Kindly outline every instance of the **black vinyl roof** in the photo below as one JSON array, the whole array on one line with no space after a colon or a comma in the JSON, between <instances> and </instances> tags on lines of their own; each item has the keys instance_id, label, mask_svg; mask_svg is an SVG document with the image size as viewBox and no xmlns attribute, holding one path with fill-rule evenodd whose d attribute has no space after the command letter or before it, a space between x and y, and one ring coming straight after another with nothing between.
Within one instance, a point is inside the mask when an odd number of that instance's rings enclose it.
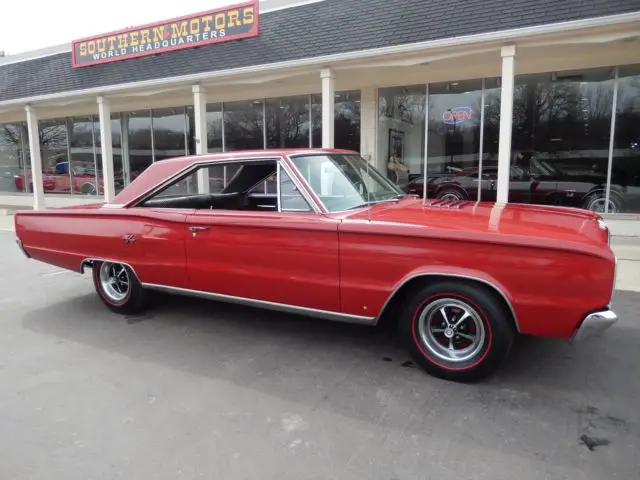
<instances>
[{"instance_id":1,"label":"black vinyl roof","mask_svg":"<svg viewBox=\"0 0 640 480\"><path fill-rule=\"evenodd\" d=\"M77 69L73 69L70 52L0 66L0 102L29 97L154 79L230 69L432 40L640 11L640 0L458 0L453 2L445 0L327 0L320 2L263 13L260 17L260 33L258 37L205 46Z\"/></svg>"}]
</instances>

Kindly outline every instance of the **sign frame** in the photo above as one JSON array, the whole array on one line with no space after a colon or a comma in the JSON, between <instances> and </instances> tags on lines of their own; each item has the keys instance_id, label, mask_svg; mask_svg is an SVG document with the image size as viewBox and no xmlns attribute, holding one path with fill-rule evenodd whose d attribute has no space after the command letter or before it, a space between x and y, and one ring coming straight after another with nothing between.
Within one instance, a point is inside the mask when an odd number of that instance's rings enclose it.
<instances>
[{"instance_id":1,"label":"sign frame","mask_svg":"<svg viewBox=\"0 0 640 480\"><path fill-rule=\"evenodd\" d=\"M256 37L259 35L259 0L252 0L244 2L173 18L127 28L73 40L71 48L72 56L72 65L74 69L83 68L132 59L163 54L175 51L215 44ZM162 48L157 50L149 50L95 60L88 63L78 63L76 56L76 49L82 42L89 42L110 37L148 29L194 19L199 17L218 14L224 12L245 8L246 7L254 7L254 22L249 32L216 38Z\"/></svg>"}]
</instances>

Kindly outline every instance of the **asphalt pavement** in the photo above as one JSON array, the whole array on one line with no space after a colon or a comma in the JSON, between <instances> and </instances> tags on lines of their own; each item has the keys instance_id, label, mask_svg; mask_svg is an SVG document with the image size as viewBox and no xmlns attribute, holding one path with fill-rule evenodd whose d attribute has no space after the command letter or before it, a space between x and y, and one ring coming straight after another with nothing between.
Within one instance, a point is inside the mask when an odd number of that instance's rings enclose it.
<instances>
[{"instance_id":1,"label":"asphalt pavement","mask_svg":"<svg viewBox=\"0 0 640 480\"><path fill-rule=\"evenodd\" d=\"M13 233L0 231L0 480L172 479L355 479L359 480L472 479L634 479L640 476L640 292L617 291L614 306L622 320L601 337L580 344L527 338L520 340L500 373L482 384L462 385L435 379L416 369L389 330L334 323L199 300L166 296L146 316L124 317L110 313L97 299L90 278L25 259L15 247Z\"/></svg>"}]
</instances>

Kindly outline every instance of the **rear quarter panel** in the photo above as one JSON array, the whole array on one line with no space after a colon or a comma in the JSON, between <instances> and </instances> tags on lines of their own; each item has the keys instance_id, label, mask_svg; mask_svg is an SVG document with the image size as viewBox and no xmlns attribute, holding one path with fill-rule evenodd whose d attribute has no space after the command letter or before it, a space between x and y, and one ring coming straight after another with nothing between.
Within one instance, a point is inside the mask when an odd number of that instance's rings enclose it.
<instances>
[{"instance_id":1,"label":"rear quarter panel","mask_svg":"<svg viewBox=\"0 0 640 480\"><path fill-rule=\"evenodd\" d=\"M350 225L347 221L340 229L342 307L346 313L363 314L365 307L372 315L379 314L385 303L394 291L407 280L420 274L454 274L478 278L490 283L500 289L510 302L515 312L521 333L541 336L570 337L586 314L607 306L610 301L611 287L614 280L613 255L607 247L600 256L571 251L527 246L493 244L471 238L464 240L439 237L437 231L431 233L429 237L409 235L406 231L401 235L380 232L366 233L361 225Z\"/></svg>"},{"instance_id":2,"label":"rear quarter panel","mask_svg":"<svg viewBox=\"0 0 640 480\"><path fill-rule=\"evenodd\" d=\"M192 211L156 211L149 209L116 209L72 208L17 213L15 220L16 234L23 244L25 250L33 259L79 272L83 260L93 258L119 261L130 264L142 282L156 283L186 287L185 234L185 218ZM124 243L123 236L130 234L135 236L135 243Z\"/></svg>"}]
</instances>

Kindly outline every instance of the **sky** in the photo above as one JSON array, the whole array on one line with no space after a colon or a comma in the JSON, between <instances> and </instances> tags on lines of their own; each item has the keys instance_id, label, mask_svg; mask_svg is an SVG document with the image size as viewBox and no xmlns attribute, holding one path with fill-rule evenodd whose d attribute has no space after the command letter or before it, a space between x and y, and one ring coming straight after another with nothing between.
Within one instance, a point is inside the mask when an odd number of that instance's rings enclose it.
<instances>
[{"instance_id":1,"label":"sky","mask_svg":"<svg viewBox=\"0 0 640 480\"><path fill-rule=\"evenodd\" d=\"M96 2L72 0L5 0L0 11L2 22L0 29L0 50L9 55L71 42L72 40L148 23L152 23L232 4L242 3L242 0L199 0L157 1L153 2L146 0L110 0L106 2ZM98 5L104 5L108 8L99 8Z\"/></svg>"}]
</instances>

